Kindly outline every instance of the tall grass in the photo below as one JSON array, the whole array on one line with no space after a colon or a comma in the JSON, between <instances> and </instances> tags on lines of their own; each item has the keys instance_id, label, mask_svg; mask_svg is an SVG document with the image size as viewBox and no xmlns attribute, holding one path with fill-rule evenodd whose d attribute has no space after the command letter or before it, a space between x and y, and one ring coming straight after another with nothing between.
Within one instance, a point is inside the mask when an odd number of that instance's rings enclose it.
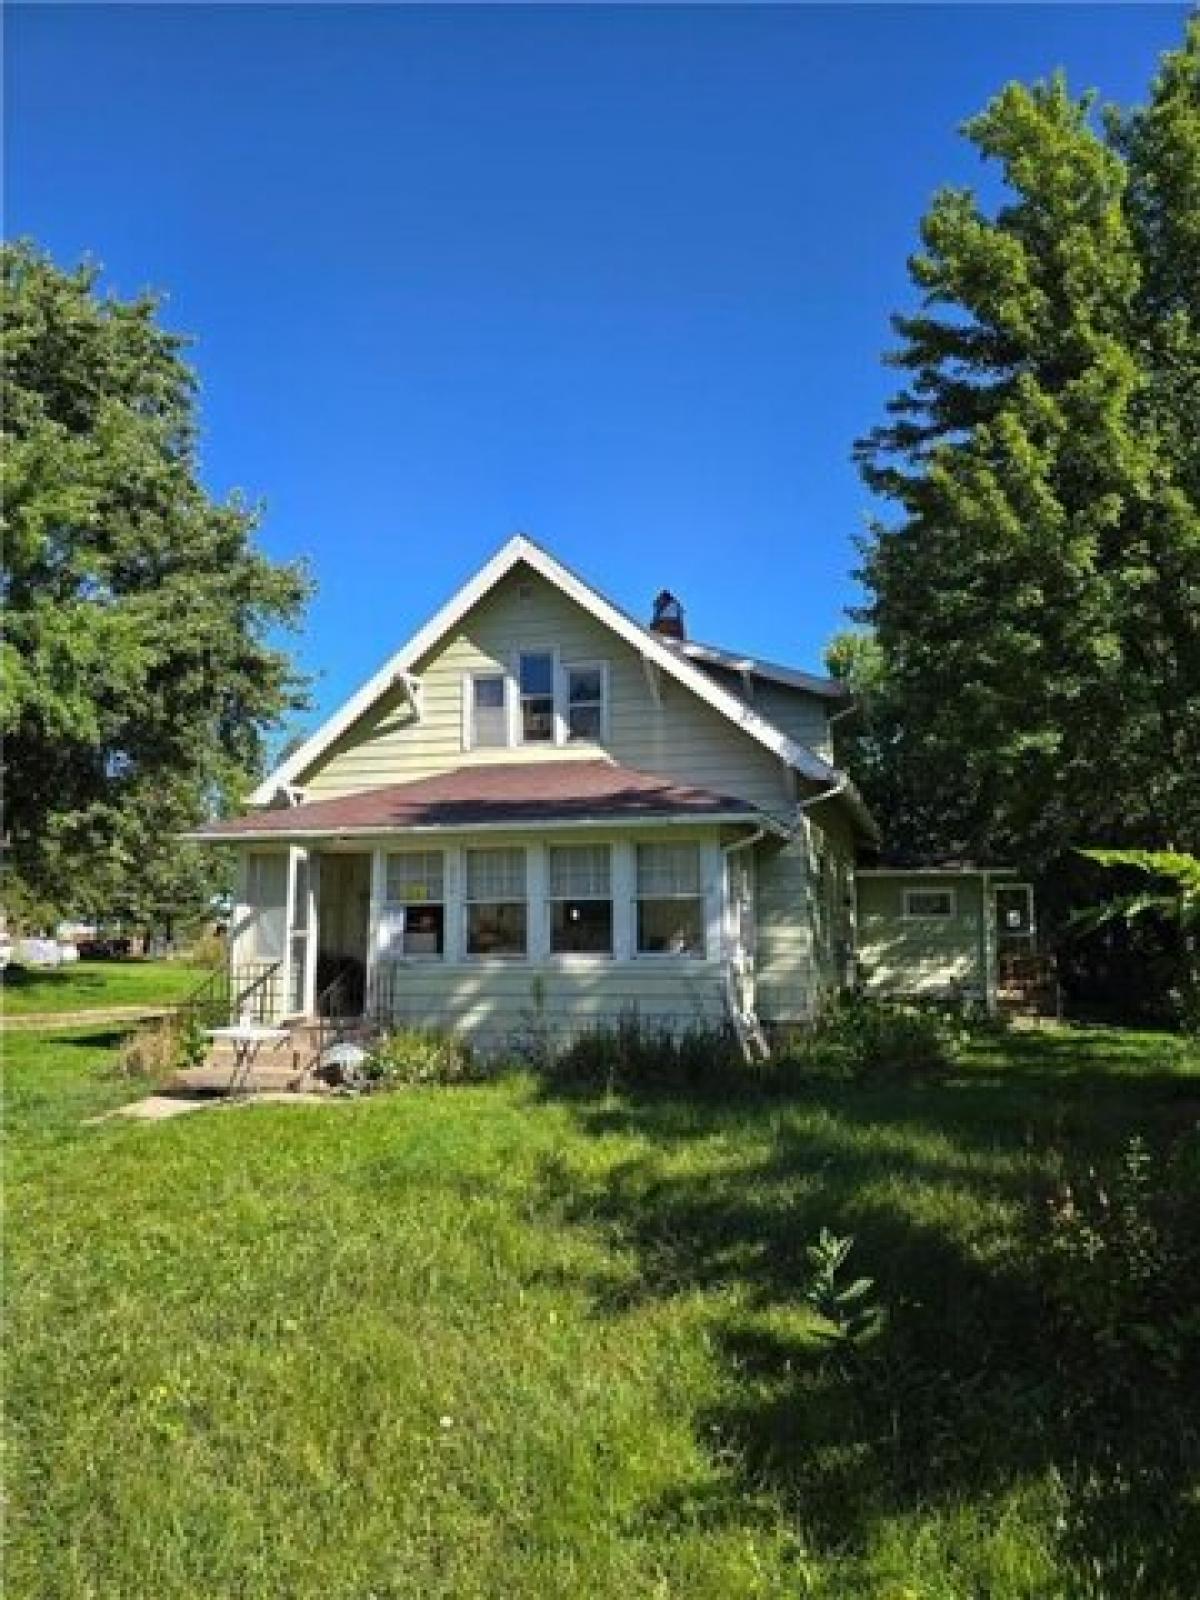
<instances>
[{"instance_id":1,"label":"tall grass","mask_svg":"<svg viewBox=\"0 0 1200 1600\"><path fill-rule=\"evenodd\" d=\"M957 1077L917 1091L816 1085L786 1101L570 1093L529 1077L331 1104L218 1108L157 1126L82 1123L122 1091L109 1077L113 1040L84 1035L14 1039L10 1045L8 1212L9 1597L365 1599L726 1596L1028 1600L1190 1596L1200 1533L1194 1489L1200 1457L1177 1400L1159 1391L1145 1419L1172 1447L1155 1458L1080 1416L1044 1325L1037 1275L1023 1253L1030 1206L1071 1158L1104 1160L1136 1127L1154 1147L1186 1136L1200 1106L1200 1080L1166 1038L1066 1031L975 1047ZM802 1290L809 1246L823 1226L847 1237L888 1318L861 1350L833 1348Z\"/></svg>"}]
</instances>

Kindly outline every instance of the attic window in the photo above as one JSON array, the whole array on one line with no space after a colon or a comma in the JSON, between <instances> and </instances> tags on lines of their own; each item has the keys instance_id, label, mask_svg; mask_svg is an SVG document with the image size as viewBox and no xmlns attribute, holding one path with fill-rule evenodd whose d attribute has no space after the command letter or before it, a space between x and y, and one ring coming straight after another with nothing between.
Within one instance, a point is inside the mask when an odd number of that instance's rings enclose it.
<instances>
[{"instance_id":1,"label":"attic window","mask_svg":"<svg viewBox=\"0 0 1200 1600\"><path fill-rule=\"evenodd\" d=\"M570 742L599 742L604 738L605 728L607 671L603 662L569 664L564 667L567 737Z\"/></svg>"},{"instance_id":2,"label":"attic window","mask_svg":"<svg viewBox=\"0 0 1200 1600\"><path fill-rule=\"evenodd\" d=\"M956 895L954 890L949 888L912 888L904 890L903 901L903 915L906 920L946 921L953 918L956 910Z\"/></svg>"},{"instance_id":3,"label":"attic window","mask_svg":"<svg viewBox=\"0 0 1200 1600\"><path fill-rule=\"evenodd\" d=\"M505 678L501 672L473 675L469 680L469 744L471 748L485 748L502 747L507 744L507 730Z\"/></svg>"},{"instance_id":4,"label":"attic window","mask_svg":"<svg viewBox=\"0 0 1200 1600\"><path fill-rule=\"evenodd\" d=\"M555 742L555 662L552 652L521 653L519 661L520 721L520 738L523 743Z\"/></svg>"}]
</instances>

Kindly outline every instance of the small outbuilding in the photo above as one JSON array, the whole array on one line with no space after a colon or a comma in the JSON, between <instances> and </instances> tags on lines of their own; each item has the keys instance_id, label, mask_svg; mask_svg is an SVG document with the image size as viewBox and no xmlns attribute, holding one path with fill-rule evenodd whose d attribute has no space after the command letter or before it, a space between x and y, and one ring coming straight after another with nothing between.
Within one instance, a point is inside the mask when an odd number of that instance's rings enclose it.
<instances>
[{"instance_id":1,"label":"small outbuilding","mask_svg":"<svg viewBox=\"0 0 1200 1600\"><path fill-rule=\"evenodd\" d=\"M877 997L960 1000L995 1012L1001 987L1009 970L1019 970L1035 956L1036 931L1032 885L1020 880L1011 869L955 865L913 868L859 868L857 872L857 944L859 979L866 993Z\"/></svg>"}]
</instances>

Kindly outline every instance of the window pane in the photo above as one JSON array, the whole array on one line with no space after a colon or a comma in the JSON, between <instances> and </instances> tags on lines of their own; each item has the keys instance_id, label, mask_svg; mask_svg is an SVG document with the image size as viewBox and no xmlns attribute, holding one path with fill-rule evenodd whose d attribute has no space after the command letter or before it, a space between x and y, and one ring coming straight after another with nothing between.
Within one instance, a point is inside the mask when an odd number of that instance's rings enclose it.
<instances>
[{"instance_id":1,"label":"window pane","mask_svg":"<svg viewBox=\"0 0 1200 1600\"><path fill-rule=\"evenodd\" d=\"M586 846L552 847L549 852L550 872L550 893L551 897L607 898L611 893L610 851L607 845Z\"/></svg>"},{"instance_id":2,"label":"window pane","mask_svg":"<svg viewBox=\"0 0 1200 1600\"><path fill-rule=\"evenodd\" d=\"M390 903L408 903L426 901L440 902L443 898L443 857L441 852L414 852L388 855L385 899Z\"/></svg>"},{"instance_id":3,"label":"window pane","mask_svg":"<svg viewBox=\"0 0 1200 1600\"><path fill-rule=\"evenodd\" d=\"M612 953L612 902L606 899L574 900L559 899L552 902L551 931L551 950L556 953Z\"/></svg>"},{"instance_id":4,"label":"window pane","mask_svg":"<svg viewBox=\"0 0 1200 1600\"><path fill-rule=\"evenodd\" d=\"M598 668L571 668L568 674L568 699L570 704L574 705L581 702L600 702L602 698L602 671Z\"/></svg>"},{"instance_id":5,"label":"window pane","mask_svg":"<svg viewBox=\"0 0 1200 1600\"><path fill-rule=\"evenodd\" d=\"M525 851L519 848L467 850L467 873L466 896L468 900L522 900L525 895Z\"/></svg>"},{"instance_id":6,"label":"window pane","mask_svg":"<svg viewBox=\"0 0 1200 1600\"><path fill-rule=\"evenodd\" d=\"M403 938L403 953L408 956L441 956L444 950L444 908L441 904L420 906L408 906L405 910Z\"/></svg>"},{"instance_id":7,"label":"window pane","mask_svg":"<svg viewBox=\"0 0 1200 1600\"><path fill-rule=\"evenodd\" d=\"M552 698L533 697L522 699L522 737L525 742L541 742L552 741L554 736L554 703Z\"/></svg>"},{"instance_id":8,"label":"window pane","mask_svg":"<svg viewBox=\"0 0 1200 1600\"><path fill-rule=\"evenodd\" d=\"M954 909L952 892L945 890L911 890L906 892L906 914L911 917L922 917L944 919L952 917Z\"/></svg>"},{"instance_id":9,"label":"window pane","mask_svg":"<svg viewBox=\"0 0 1200 1600\"><path fill-rule=\"evenodd\" d=\"M477 747L501 747L507 744L507 723L505 707L505 686L503 675L489 675L473 678L472 683L473 700L472 715L472 744Z\"/></svg>"},{"instance_id":10,"label":"window pane","mask_svg":"<svg viewBox=\"0 0 1200 1600\"><path fill-rule=\"evenodd\" d=\"M520 688L522 696L549 696L552 700L554 691L553 672L553 655L549 653L532 653L520 655Z\"/></svg>"},{"instance_id":11,"label":"window pane","mask_svg":"<svg viewBox=\"0 0 1200 1600\"><path fill-rule=\"evenodd\" d=\"M571 739L594 741L600 740L602 733L602 709L600 705L572 705L568 711L568 734Z\"/></svg>"},{"instance_id":12,"label":"window pane","mask_svg":"<svg viewBox=\"0 0 1200 1600\"><path fill-rule=\"evenodd\" d=\"M643 953L703 957L705 953L703 899L639 900L637 910L638 932L638 952Z\"/></svg>"},{"instance_id":13,"label":"window pane","mask_svg":"<svg viewBox=\"0 0 1200 1600\"><path fill-rule=\"evenodd\" d=\"M499 903L471 903L467 909L467 950L469 955L524 955L526 950L526 906L523 902L498 904Z\"/></svg>"},{"instance_id":14,"label":"window pane","mask_svg":"<svg viewBox=\"0 0 1200 1600\"><path fill-rule=\"evenodd\" d=\"M637 892L641 896L695 895L701 893L700 849L696 844L656 844L637 846Z\"/></svg>"},{"instance_id":15,"label":"window pane","mask_svg":"<svg viewBox=\"0 0 1200 1600\"><path fill-rule=\"evenodd\" d=\"M519 675L522 721L522 739L526 742L551 742L554 738L554 659L551 653L525 653L520 656Z\"/></svg>"}]
</instances>

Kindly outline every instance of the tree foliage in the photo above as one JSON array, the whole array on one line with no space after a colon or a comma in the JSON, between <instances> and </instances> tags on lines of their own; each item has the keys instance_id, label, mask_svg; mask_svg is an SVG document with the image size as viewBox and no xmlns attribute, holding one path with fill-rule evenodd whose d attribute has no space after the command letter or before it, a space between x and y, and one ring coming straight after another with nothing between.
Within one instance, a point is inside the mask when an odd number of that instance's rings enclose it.
<instances>
[{"instance_id":1,"label":"tree foliage","mask_svg":"<svg viewBox=\"0 0 1200 1600\"><path fill-rule=\"evenodd\" d=\"M921 224L923 248L909 263L920 307L893 319L900 345L888 359L903 377L884 421L856 446L864 479L896 512L872 526L862 564L871 644L835 642L833 666L865 690L869 712L852 735L862 783L900 849L1049 863L1076 842L1097 837L1150 847L1200 839L1200 22L1191 22L1181 48L1165 57L1145 108L1097 116L1093 97L1073 98L1061 76L1033 86L1009 84L964 130L1003 180L1004 200L989 211L970 189L943 189Z\"/></svg>"},{"instance_id":2,"label":"tree foliage","mask_svg":"<svg viewBox=\"0 0 1200 1600\"><path fill-rule=\"evenodd\" d=\"M1116 895L1079 913L1074 920L1076 927L1091 929L1114 921L1130 925L1146 918L1160 919L1178 932L1180 943L1180 982L1183 1019L1190 1028L1200 1033L1200 856L1181 852L1128 849L1087 849L1080 853L1110 871L1142 879L1137 889Z\"/></svg>"},{"instance_id":3,"label":"tree foliage","mask_svg":"<svg viewBox=\"0 0 1200 1600\"><path fill-rule=\"evenodd\" d=\"M251 545L259 514L237 498L218 502L205 490L199 472L195 376L183 357L187 341L163 329L155 296L126 301L102 295L92 265L65 272L30 243L3 246L3 325L5 370L3 599L6 615L0 724L3 728L10 895L16 901L68 910L147 916L205 898L210 871L172 835L237 795L261 763L264 734L300 693L287 656L269 642L269 630L297 620L309 587L302 569L272 563Z\"/></svg>"}]
</instances>

